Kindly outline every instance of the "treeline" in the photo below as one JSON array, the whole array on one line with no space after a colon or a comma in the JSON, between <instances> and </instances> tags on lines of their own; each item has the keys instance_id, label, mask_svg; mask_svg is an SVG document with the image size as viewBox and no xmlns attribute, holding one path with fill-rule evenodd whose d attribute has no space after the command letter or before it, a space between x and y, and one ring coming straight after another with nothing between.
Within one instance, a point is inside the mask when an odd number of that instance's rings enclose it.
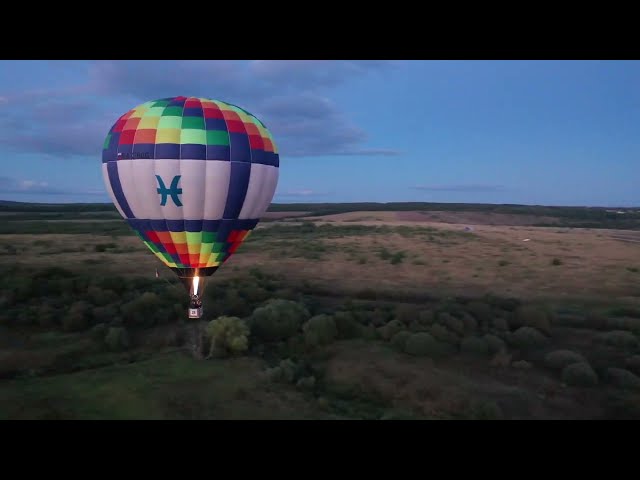
<instances>
[{"instance_id":1,"label":"treeline","mask_svg":"<svg viewBox=\"0 0 640 480\"><path fill-rule=\"evenodd\" d=\"M12 212L49 213L53 212L60 213L67 213L71 212L75 213L92 212L109 212L118 213L114 205L110 203L76 203L54 204L20 202L0 201L0 212Z\"/></svg>"},{"instance_id":2,"label":"treeline","mask_svg":"<svg viewBox=\"0 0 640 480\"><path fill-rule=\"evenodd\" d=\"M359 211L435 211L458 212L478 212L525 215L559 219L560 222L548 223L540 222L534 226L548 226L582 228L640 229L640 208L571 207L561 206L546 206L503 204L431 203L421 202L402 202L380 203L366 202L368 203L304 203L288 204L274 203L268 208L268 212L311 212L309 216L321 216ZM71 220L83 218L121 218L113 204L37 204L14 202L0 202L0 213L14 213L14 215L6 215L4 220L24 221L55 220ZM61 233L56 226L41 232L37 228L26 225L21 227L14 233ZM13 233L17 226L1 228L0 233Z\"/></svg>"},{"instance_id":3,"label":"treeline","mask_svg":"<svg viewBox=\"0 0 640 480\"><path fill-rule=\"evenodd\" d=\"M319 203L271 204L268 211L272 212L295 211L308 211L317 216L344 213L358 211L420 211L481 212L530 215L537 216L547 216L561 218L581 220L592 220L615 219L628 215L636 219L640 219L640 208L623 208L547 206L506 204L441 203L413 202L400 202L380 203L368 202L366 203ZM618 211L625 212L624 214L617 213Z\"/></svg>"},{"instance_id":4,"label":"treeline","mask_svg":"<svg viewBox=\"0 0 640 480\"><path fill-rule=\"evenodd\" d=\"M635 219L640 219L640 208L583 207L549 206L505 204L445 203L415 202L391 202L387 203L367 202L355 203L272 203L267 211L271 212L300 211L308 211L317 216L358 211L451 211L503 213L553 217L580 220L595 220L618 219L626 215ZM55 214L70 213L106 212L117 214L116 208L110 203L92 203L50 204L19 202L0 201L0 212L57 213Z\"/></svg>"}]
</instances>

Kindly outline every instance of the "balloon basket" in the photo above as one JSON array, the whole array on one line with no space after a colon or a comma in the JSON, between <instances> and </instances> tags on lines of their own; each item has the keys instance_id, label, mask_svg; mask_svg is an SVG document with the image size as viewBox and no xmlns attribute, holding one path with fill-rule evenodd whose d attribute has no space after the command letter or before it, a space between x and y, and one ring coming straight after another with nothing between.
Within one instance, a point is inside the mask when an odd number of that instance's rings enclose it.
<instances>
[{"instance_id":1,"label":"balloon basket","mask_svg":"<svg viewBox=\"0 0 640 480\"><path fill-rule=\"evenodd\" d=\"M188 311L188 318L191 319L200 319L203 313L203 309L204 308L200 307L198 308L189 308Z\"/></svg>"}]
</instances>

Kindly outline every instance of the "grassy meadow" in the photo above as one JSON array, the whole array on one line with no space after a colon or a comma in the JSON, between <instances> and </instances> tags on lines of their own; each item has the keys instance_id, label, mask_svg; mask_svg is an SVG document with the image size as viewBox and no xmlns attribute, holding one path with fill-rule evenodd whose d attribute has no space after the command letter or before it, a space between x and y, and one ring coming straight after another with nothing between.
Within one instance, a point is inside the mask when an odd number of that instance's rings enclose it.
<instances>
[{"instance_id":1,"label":"grassy meadow","mask_svg":"<svg viewBox=\"0 0 640 480\"><path fill-rule=\"evenodd\" d=\"M45 205L1 203L0 214L0 419L640 419L640 211L577 208L439 204L318 204L274 205L238 251L204 284L205 314L201 322L186 319L187 293L174 277L132 232L110 205Z\"/></svg>"}]
</instances>

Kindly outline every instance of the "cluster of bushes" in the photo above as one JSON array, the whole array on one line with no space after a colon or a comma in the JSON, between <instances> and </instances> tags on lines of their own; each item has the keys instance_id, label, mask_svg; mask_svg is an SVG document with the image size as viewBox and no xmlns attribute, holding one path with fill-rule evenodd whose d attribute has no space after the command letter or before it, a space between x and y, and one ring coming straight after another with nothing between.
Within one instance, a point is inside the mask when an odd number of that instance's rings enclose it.
<instances>
[{"instance_id":1,"label":"cluster of bushes","mask_svg":"<svg viewBox=\"0 0 640 480\"><path fill-rule=\"evenodd\" d=\"M126 328L117 326L109 326L103 323L100 323L93 326L90 333L93 339L100 345L106 346L109 350L114 352L126 350L130 347L130 337Z\"/></svg>"},{"instance_id":2,"label":"cluster of bushes","mask_svg":"<svg viewBox=\"0 0 640 480\"><path fill-rule=\"evenodd\" d=\"M488 297L483 301L460 298L456 299L446 299L434 304L428 309L422 309L416 306L406 305L397 306L392 319L382 325L376 326L379 337L390 342L394 347L414 355L440 356L446 353L455 352L476 355L496 355L511 348L524 351L546 345L551 332L552 316L548 310L538 307L521 305L518 301L507 299L496 299Z\"/></svg>"},{"instance_id":3,"label":"cluster of bushes","mask_svg":"<svg viewBox=\"0 0 640 480\"><path fill-rule=\"evenodd\" d=\"M486 358L494 365L530 368L530 362L512 361L511 351L524 355L548 345L557 317L549 309L536 305L524 305L518 300L488 296L481 299L458 297L427 301L421 304L400 304L386 301L349 300L336 309L309 295L314 290L307 284L291 289L281 279L253 269L244 276L221 284L210 280L204 290L206 317L214 320L207 325L204 334L204 356L211 357L242 355L248 352L279 360L304 358L336 340L360 338L382 340L404 354L436 358L455 353ZM0 279L3 294L0 298L0 321L10 324L59 328L69 332L90 331L100 344L113 351L123 350L131 346L134 329L166 324L185 318L188 297L182 286L152 279L128 278L76 273L63 268L55 267L28 273L17 268L6 268ZM594 369L582 355L562 350L549 353L544 359L546 367L557 371L567 384L586 386L604 381L633 388L640 369L638 337L626 328L599 333L596 344L626 352L629 359L625 369ZM622 326L634 326L637 318L629 316L615 319ZM308 386L311 381L308 375L295 379ZM288 371L284 365L277 365L281 372ZM625 310L627 316L638 312ZM311 231L318 227L301 227Z\"/></svg>"},{"instance_id":4,"label":"cluster of bushes","mask_svg":"<svg viewBox=\"0 0 640 480\"><path fill-rule=\"evenodd\" d=\"M404 259L407 255L405 251L397 251L393 253L389 251L386 247L382 247L377 255L383 260L388 260L392 265L396 265L403 262Z\"/></svg>"},{"instance_id":5,"label":"cluster of bushes","mask_svg":"<svg viewBox=\"0 0 640 480\"><path fill-rule=\"evenodd\" d=\"M265 372L270 381L295 385L299 389L307 391L313 391L316 385L316 377L309 371L309 367L303 363L294 361L290 357L280 361L276 366L270 368Z\"/></svg>"},{"instance_id":6,"label":"cluster of bushes","mask_svg":"<svg viewBox=\"0 0 640 480\"><path fill-rule=\"evenodd\" d=\"M149 327L184 319L188 302L188 296L183 286L174 278L172 283L156 279L128 278L91 272L81 273L58 267L51 267L35 271L14 267L5 267L0 274L0 285L2 293L0 297L0 323L19 326L39 326L49 328L59 328L69 332L84 331L99 323L130 328ZM244 317L251 315L254 309L270 297L298 297L293 293L282 289L275 279L255 270L244 278L235 279L222 285L210 280L204 292L206 313L209 318L225 315Z\"/></svg>"},{"instance_id":7,"label":"cluster of bushes","mask_svg":"<svg viewBox=\"0 0 640 480\"><path fill-rule=\"evenodd\" d=\"M69 332L84 331L96 324L104 323L116 326L139 327L165 323L186 311L187 296L181 286L151 281L145 279L110 277L75 273L62 268L54 267L35 272L27 272L15 271L3 276L4 306L0 321L10 325L37 326L62 329Z\"/></svg>"},{"instance_id":8,"label":"cluster of bushes","mask_svg":"<svg viewBox=\"0 0 640 480\"><path fill-rule=\"evenodd\" d=\"M544 363L547 368L559 372L563 381L569 386L590 387L596 386L603 380L609 384L623 389L634 390L640 390L640 378L635 374L640 372L640 355L632 355L625 360L626 368L610 367L601 369L600 374L593 367L584 355L570 350L557 350L548 353L544 358Z\"/></svg>"},{"instance_id":9,"label":"cluster of bushes","mask_svg":"<svg viewBox=\"0 0 640 480\"><path fill-rule=\"evenodd\" d=\"M433 305L428 309L414 305L400 305L347 301L339 311L324 311L320 308L312 309L299 300L287 299L269 300L254 310L252 314L246 317L253 345L277 344L279 353L302 354L328 344L335 340L359 338L385 340L396 348L412 355L424 355L436 357L455 352L486 356L496 355L510 348L524 351L546 345L551 329L552 316L544 309L523 306L513 300L489 299L485 302L448 299Z\"/></svg>"},{"instance_id":10,"label":"cluster of bushes","mask_svg":"<svg viewBox=\"0 0 640 480\"><path fill-rule=\"evenodd\" d=\"M633 308L624 307L620 307L606 311L593 311L588 313L574 312L563 313L557 316L557 323L560 325L578 328L583 328L603 331L624 330L640 335L640 312Z\"/></svg>"},{"instance_id":11,"label":"cluster of bushes","mask_svg":"<svg viewBox=\"0 0 640 480\"><path fill-rule=\"evenodd\" d=\"M464 354L488 357L500 355L512 348L522 352L546 345L551 331L552 316L547 310L520 305L518 301L490 299L484 302L459 299L448 299L435 304L428 309L415 305L400 305L347 301L339 311L324 311L320 308L312 308L299 300L280 299L266 301L246 317L251 348L262 354L272 346L280 358L287 355L301 356L336 340L359 338L384 340L398 350L411 355L436 357L459 352ZM525 362L514 362L524 368L530 365Z\"/></svg>"},{"instance_id":12,"label":"cluster of bushes","mask_svg":"<svg viewBox=\"0 0 640 480\"><path fill-rule=\"evenodd\" d=\"M242 354L247 351L249 344L249 328L243 320L237 317L223 316L212 321L207 325L205 333L205 350L208 350L208 357L224 357Z\"/></svg>"}]
</instances>

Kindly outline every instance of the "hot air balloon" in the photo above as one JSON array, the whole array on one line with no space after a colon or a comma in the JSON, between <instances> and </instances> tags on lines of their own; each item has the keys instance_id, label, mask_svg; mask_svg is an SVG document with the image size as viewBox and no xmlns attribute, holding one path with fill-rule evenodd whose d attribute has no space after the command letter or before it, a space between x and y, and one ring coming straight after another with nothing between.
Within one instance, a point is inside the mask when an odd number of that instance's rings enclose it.
<instances>
[{"instance_id":1,"label":"hot air balloon","mask_svg":"<svg viewBox=\"0 0 640 480\"><path fill-rule=\"evenodd\" d=\"M112 126L104 142L102 156L102 170L106 188L119 213L152 252L181 279L190 296L189 318L200 318L202 314L202 296L205 280L229 259L256 226L271 202L276 188L279 171L279 156L271 133L259 119L242 108L219 100L180 96L146 102L125 113Z\"/></svg>"}]
</instances>

